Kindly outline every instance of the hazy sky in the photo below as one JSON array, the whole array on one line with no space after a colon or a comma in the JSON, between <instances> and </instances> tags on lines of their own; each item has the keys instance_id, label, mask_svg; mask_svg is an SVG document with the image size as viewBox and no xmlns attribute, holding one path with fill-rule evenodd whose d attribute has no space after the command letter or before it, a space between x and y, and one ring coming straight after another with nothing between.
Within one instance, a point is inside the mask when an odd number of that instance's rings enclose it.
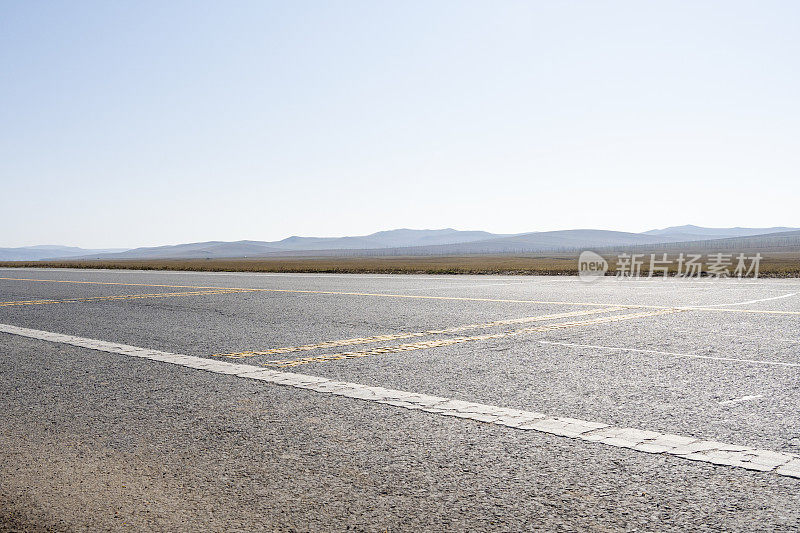
<instances>
[{"instance_id":1,"label":"hazy sky","mask_svg":"<svg viewBox=\"0 0 800 533\"><path fill-rule=\"evenodd\" d=\"M711 226L800 226L800 2L788 2L434 1L205 2L193 1L3 1L0 7L0 246L63 244L96 247L153 245L204 240L272 240L294 235L340 236L400 227L476 229L516 232L588 227L635 231L686 223Z\"/></svg>"}]
</instances>

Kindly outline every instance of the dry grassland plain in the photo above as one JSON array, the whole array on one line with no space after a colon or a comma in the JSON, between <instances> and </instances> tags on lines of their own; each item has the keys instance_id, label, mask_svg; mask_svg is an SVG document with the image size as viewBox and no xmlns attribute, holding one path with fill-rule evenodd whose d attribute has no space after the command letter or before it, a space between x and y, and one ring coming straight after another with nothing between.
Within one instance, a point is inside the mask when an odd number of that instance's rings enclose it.
<instances>
[{"instance_id":1,"label":"dry grassland plain","mask_svg":"<svg viewBox=\"0 0 800 533\"><path fill-rule=\"evenodd\" d=\"M338 273L419 274L550 275L576 275L578 271L577 253L549 254L479 255L450 256L308 257L205 259L104 260L16 261L0 262L0 267L41 268L84 268L149 270L259 272ZM800 252L767 252L762 252L759 275L763 277L800 277ZM616 268L616 253L601 253L609 262L609 275L614 275ZM649 252L635 251L645 254L645 260L641 273L647 276ZM674 275L678 264L675 260L669 271ZM670 254L669 259L676 259L678 254ZM704 256L713 252L702 250ZM747 254L752 255L754 251L748 249ZM662 252L655 252L660 258Z\"/></svg>"}]
</instances>

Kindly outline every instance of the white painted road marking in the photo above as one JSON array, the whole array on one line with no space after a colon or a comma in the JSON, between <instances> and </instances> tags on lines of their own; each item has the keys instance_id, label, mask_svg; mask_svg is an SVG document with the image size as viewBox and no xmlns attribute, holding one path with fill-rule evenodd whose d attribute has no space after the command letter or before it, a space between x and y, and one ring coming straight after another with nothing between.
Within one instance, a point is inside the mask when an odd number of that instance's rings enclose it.
<instances>
[{"instance_id":1,"label":"white painted road marking","mask_svg":"<svg viewBox=\"0 0 800 533\"><path fill-rule=\"evenodd\" d=\"M797 292L766 298L752 300L725 304L713 304L705 306L698 306L701 307L722 307L731 306L744 305L763 302L776 300L795 296L799 294L798 292Z\"/></svg>"},{"instance_id":2,"label":"white painted road marking","mask_svg":"<svg viewBox=\"0 0 800 533\"><path fill-rule=\"evenodd\" d=\"M260 367L160 351L97 340L0 324L0 332L36 339L173 364L185 367L241 377L388 405L526 430L530 430L649 453L664 454L696 461L774 473L800 479L800 455L764 450L683 436L612 426L602 423L563 417L553 417L540 413L506 408L427 395L332 380L320 377L269 370Z\"/></svg>"},{"instance_id":3,"label":"white painted road marking","mask_svg":"<svg viewBox=\"0 0 800 533\"><path fill-rule=\"evenodd\" d=\"M739 403L763 398L763 395L759 394L757 395L749 395L738 398L719 402L719 405L733 405Z\"/></svg>"},{"instance_id":4,"label":"white painted road marking","mask_svg":"<svg viewBox=\"0 0 800 533\"><path fill-rule=\"evenodd\" d=\"M622 351L640 353L647 353L661 355L666 355L672 357L695 358L699 359L723 361L755 364L759 364L800 368L800 363L749 359L717 356L711 356L687 353L671 352L647 349L640 349L621 347L561 342L539 340L539 344L553 345L577 348L587 348L611 351Z\"/></svg>"}]
</instances>

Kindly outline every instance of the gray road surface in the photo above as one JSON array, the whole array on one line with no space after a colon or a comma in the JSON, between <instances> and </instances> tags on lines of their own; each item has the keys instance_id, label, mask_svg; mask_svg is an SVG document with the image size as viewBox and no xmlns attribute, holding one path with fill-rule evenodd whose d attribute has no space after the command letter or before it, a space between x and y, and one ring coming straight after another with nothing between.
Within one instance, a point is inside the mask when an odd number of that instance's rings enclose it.
<instances>
[{"instance_id":1,"label":"gray road surface","mask_svg":"<svg viewBox=\"0 0 800 533\"><path fill-rule=\"evenodd\" d=\"M695 461L324 394L0 332L0 508L0 530L367 530L595 530L599 531L800 530L800 478ZM0 278L0 323L33 329L412 392L800 455L800 280L604 280L589 285L571 277L482 277L197 273L5 269Z\"/></svg>"}]
</instances>

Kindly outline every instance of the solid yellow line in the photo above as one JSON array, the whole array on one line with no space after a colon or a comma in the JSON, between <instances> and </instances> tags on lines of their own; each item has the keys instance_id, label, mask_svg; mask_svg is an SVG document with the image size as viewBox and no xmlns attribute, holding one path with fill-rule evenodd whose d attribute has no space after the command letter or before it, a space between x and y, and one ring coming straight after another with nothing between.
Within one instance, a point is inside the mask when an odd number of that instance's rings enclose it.
<instances>
[{"instance_id":1,"label":"solid yellow line","mask_svg":"<svg viewBox=\"0 0 800 533\"><path fill-rule=\"evenodd\" d=\"M246 351L229 353L213 354L213 357L243 358L248 357L289 353L299 351L309 351L322 348L328 348L397 340L434 335L438 335L476 329L487 329L500 326L526 323L538 321L553 320L563 318L618 311L624 309L620 307L606 307L599 309L587 310L503 320L477 324L471 324L444 329L377 335L366 337L325 341L318 343L269 349L261 351Z\"/></svg>"},{"instance_id":2,"label":"solid yellow line","mask_svg":"<svg viewBox=\"0 0 800 533\"><path fill-rule=\"evenodd\" d=\"M73 303L99 301L120 300L183 296L221 294L228 294L242 292L246 292L241 290L210 290L206 291L196 291L165 293L138 294L126 295L116 295L62 299L48 299L0 302L0 306L11 306L40 305L64 303Z\"/></svg>"},{"instance_id":3,"label":"solid yellow line","mask_svg":"<svg viewBox=\"0 0 800 533\"><path fill-rule=\"evenodd\" d=\"M0 277L1 280L90 284L126 286L134 286L229 290L260 292L306 294L317 294L351 296L361 296L395 298L458 301L491 302L496 303L513 303L555 305L590 306L612 306L643 309L675 309L699 311L765 314L788 315L800 316L800 311L787 311L727 308L719 308L692 306L682 307L635 304L626 304L595 302L578 302L534 300L504 299L465 297L396 294L357 292L325 291L290 289L249 288L155 284L107 282L35 279Z\"/></svg>"},{"instance_id":4,"label":"solid yellow line","mask_svg":"<svg viewBox=\"0 0 800 533\"><path fill-rule=\"evenodd\" d=\"M156 287L179 288L210 289L236 289L238 288L220 287L188 286L184 285L155 284L135 283L107 282L72 280L56 280L44 279L22 278L0 277L0 280L29 281L38 282L66 283L83 284L108 285L121 286L137 286Z\"/></svg>"},{"instance_id":5,"label":"solid yellow line","mask_svg":"<svg viewBox=\"0 0 800 533\"><path fill-rule=\"evenodd\" d=\"M529 327L507 332L441 339L381 347L368 350L305 357L296 359L277 360L262 364L262 366L281 367L290 367L314 363L333 361L424 349L441 347L468 342L496 339L516 336L528 333L549 331L591 325L597 325L639 318L650 317L673 313L684 312L680 308L610 316L584 321L576 321Z\"/></svg>"}]
</instances>

